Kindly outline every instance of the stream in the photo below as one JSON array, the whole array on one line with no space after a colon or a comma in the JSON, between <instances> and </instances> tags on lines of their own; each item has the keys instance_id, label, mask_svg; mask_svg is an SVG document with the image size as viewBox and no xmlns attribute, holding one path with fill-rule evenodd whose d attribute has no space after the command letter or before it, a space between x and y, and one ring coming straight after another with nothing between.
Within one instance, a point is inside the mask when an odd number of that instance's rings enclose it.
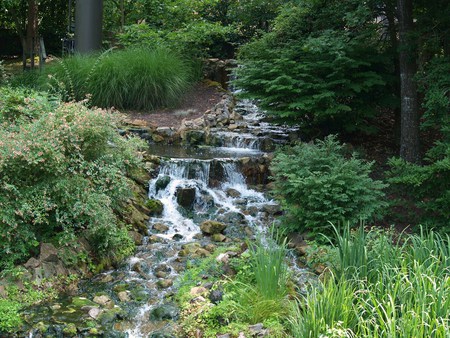
<instances>
[{"instance_id":1,"label":"stream","mask_svg":"<svg viewBox=\"0 0 450 338\"><path fill-rule=\"evenodd\" d=\"M169 333L179 311L171 299L177 288L177 278L186 268L186 256L193 252L200 257L207 256L209 250L222 240L228 242L251 238L257 233L264 232L280 212L280 207L265 194L261 186L250 186L253 177L246 177L242 171L243 164L251 159L258 162L277 146L288 142L296 129L264 123L264 116L251 101L238 101L235 109L243 116L242 127L232 131L225 127L212 129L216 146L189 147L150 145L150 152L162 157L159 169L149 183L148 198L160 200L164 207L162 214L151 218L148 223L148 235L132 257L118 269L99 274L81 283L78 295L63 297L51 304L41 305L30 310L29 319L35 329L29 331L29 337L66 337L68 323L75 326L79 337L99 335L107 337L174 337ZM199 224L208 220L221 222L227 225L223 237L213 241L211 237L202 235ZM305 274L303 270L293 266L292 270L300 284ZM95 328L94 320L101 322L103 328L99 331ZM101 311L100 305L110 311ZM40 330L35 328L44 325Z\"/></svg>"}]
</instances>

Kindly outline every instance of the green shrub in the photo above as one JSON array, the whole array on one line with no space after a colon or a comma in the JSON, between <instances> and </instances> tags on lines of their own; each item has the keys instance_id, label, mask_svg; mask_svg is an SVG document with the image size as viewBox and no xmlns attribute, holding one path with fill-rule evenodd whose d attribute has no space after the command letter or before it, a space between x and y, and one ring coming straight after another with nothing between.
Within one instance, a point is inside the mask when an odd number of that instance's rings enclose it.
<instances>
[{"instance_id":1,"label":"green shrub","mask_svg":"<svg viewBox=\"0 0 450 338\"><path fill-rule=\"evenodd\" d=\"M362 220L370 219L378 215L386 204L383 200L384 196L382 190L386 185L369 177L372 164L359 160L354 153L348 160L344 155L343 146L331 135L322 141L318 141L314 144L298 144L293 147L278 151L271 166L275 186L274 190L286 211L289 231L309 231L313 233L332 233L329 222L337 222L345 220L353 225Z\"/></svg>"},{"instance_id":2,"label":"green shrub","mask_svg":"<svg viewBox=\"0 0 450 338\"><path fill-rule=\"evenodd\" d=\"M78 55L64 59L55 65L47 68L49 79L48 84L50 88L69 100L83 100L88 98L92 105L102 107L114 107L122 109L152 109L176 104L180 99L189 85L192 75L191 66L167 50L162 48L152 50L144 48L136 48L124 50L106 52L98 56L84 56Z\"/></svg>"},{"instance_id":3,"label":"green shrub","mask_svg":"<svg viewBox=\"0 0 450 338\"><path fill-rule=\"evenodd\" d=\"M68 103L48 111L33 110L33 100L28 108L36 115L32 120L23 120L21 124L14 128L7 124L0 125L0 176L3 180L0 189L0 269L27 258L40 241L56 238L69 238L74 234L87 237L99 256L119 260L132 250L133 246L124 229L118 222L117 216L131 192L128 176L140 165L140 156L138 152L141 142L135 138L127 140L118 135L117 130L120 117L113 113L101 110L91 110L81 104Z\"/></svg>"}]
</instances>

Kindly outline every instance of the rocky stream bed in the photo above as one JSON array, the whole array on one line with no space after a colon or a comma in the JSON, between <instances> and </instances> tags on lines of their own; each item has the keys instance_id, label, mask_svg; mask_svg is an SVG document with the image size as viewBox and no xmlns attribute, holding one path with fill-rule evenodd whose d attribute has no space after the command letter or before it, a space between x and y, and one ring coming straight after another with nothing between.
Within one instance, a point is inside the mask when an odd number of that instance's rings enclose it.
<instances>
[{"instance_id":1,"label":"rocky stream bed","mask_svg":"<svg viewBox=\"0 0 450 338\"><path fill-rule=\"evenodd\" d=\"M268 167L276 146L298 138L298 131L294 128L273 125L264 121L265 117L251 101L236 101L227 94L214 108L196 120L183 120L180 128L128 125L121 133L134 133L149 141L149 154L147 158L151 181L142 183L148 190L148 200L143 208L133 207L136 214L132 219L141 230L130 232L138 245L135 255L116 269L103 272L81 282L70 295L63 296L49 304L44 304L28 309L25 314L26 324L24 335L35 338L42 337L177 337L177 321L180 311L173 299L178 287L178 277L186 268L186 264L195 264L196 259L208 257L219 247L243 247L242 243L267 229L281 212L281 208L265 194L269 176ZM308 273L292 264L292 272L298 285L303 283ZM240 254L238 249L217 257L223 261L223 272L227 274L227 257ZM209 297L214 297L206 274L203 282L199 287ZM48 255L33 263L44 264Z\"/></svg>"}]
</instances>

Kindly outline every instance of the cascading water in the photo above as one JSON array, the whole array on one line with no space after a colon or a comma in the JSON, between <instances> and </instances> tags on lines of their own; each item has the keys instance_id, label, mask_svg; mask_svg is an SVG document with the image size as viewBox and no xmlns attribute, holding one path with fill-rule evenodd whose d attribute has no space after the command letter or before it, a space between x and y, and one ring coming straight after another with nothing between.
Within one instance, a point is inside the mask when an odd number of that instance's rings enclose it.
<instances>
[{"instance_id":1,"label":"cascading water","mask_svg":"<svg viewBox=\"0 0 450 338\"><path fill-rule=\"evenodd\" d=\"M204 220L213 220L226 221L228 225L227 232L237 236L243 225L254 228L262 226L264 219L258 216L263 206L269 202L262 193L249 189L242 174L238 170L236 162L231 159L200 160L192 159L172 159L162 163L158 176L149 183L149 198L158 199L164 204L164 210L161 216L151 218L149 222L151 235L161 238L163 242L152 244L152 249L165 252L177 252L184 243L191 242L200 234L199 223ZM144 305L139 311L133 324L133 328L127 331L128 337L143 337L153 327L150 323L149 314L164 302L164 295L171 289L158 290L155 283L154 292L159 292L159 300L151 304ZM180 206L177 194L186 189L195 190L195 196L192 201L191 212ZM172 266L176 261L176 256L160 261L167 266L172 278L176 278L176 268ZM216 167L216 171L221 174L221 183L215 187L209 186L210 179L215 178L211 166ZM142 252L131 259L130 267L133 271L133 264L141 264L146 258L141 259ZM154 224L164 224L168 229L162 233L154 230ZM162 179L166 182L165 187L159 186ZM147 285L153 276L147 276ZM245 212L250 210L254 212Z\"/></svg>"},{"instance_id":2,"label":"cascading water","mask_svg":"<svg viewBox=\"0 0 450 338\"><path fill-rule=\"evenodd\" d=\"M148 236L135 254L122 268L97 275L82 286L82 296L92 299L98 293L106 294L123 308L126 313L121 313L122 320L108 324L106 336L123 337L159 337L158 333L170 331L167 319L177 319L177 309L167 298L176 291L176 278L185 267L185 261L181 256L181 252L187 245L196 244L205 246L212 240L201 235L200 224L206 220L215 220L227 225L225 235L229 238L246 238L251 233L261 232L273 222L273 213L269 212L274 203L266 198L264 194L248 187L240 168L239 157L263 156L263 141L269 139L281 144L289 137L290 129L283 127L275 127L263 121L263 115L251 101L240 101L235 108L242 116L247 128L232 130L221 128L210 130L216 138L220 147L215 147L205 153L202 148L182 149L161 148L162 155L174 154L174 158L161 160L158 174L149 183L149 198L159 200L163 205L163 211L161 215L151 217L148 223ZM53 316L57 324L59 319L47 307L41 316ZM118 291L126 288L126 294L122 300L118 298ZM36 322L44 319L37 317ZM156 146L151 151L155 153Z\"/></svg>"}]
</instances>

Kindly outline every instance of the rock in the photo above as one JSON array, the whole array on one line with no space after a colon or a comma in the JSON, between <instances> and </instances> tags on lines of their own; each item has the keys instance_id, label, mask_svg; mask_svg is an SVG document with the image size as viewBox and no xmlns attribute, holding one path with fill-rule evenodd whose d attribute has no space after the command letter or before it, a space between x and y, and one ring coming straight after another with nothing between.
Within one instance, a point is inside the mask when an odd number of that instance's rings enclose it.
<instances>
[{"instance_id":1,"label":"rock","mask_svg":"<svg viewBox=\"0 0 450 338\"><path fill-rule=\"evenodd\" d=\"M189 130L184 133L183 138L183 139L186 144L194 145L198 145L204 143L206 138L206 134L204 130Z\"/></svg>"},{"instance_id":2,"label":"rock","mask_svg":"<svg viewBox=\"0 0 450 338\"><path fill-rule=\"evenodd\" d=\"M209 295L209 300L214 304L216 304L223 300L223 292L219 290L212 290Z\"/></svg>"},{"instance_id":3,"label":"rock","mask_svg":"<svg viewBox=\"0 0 450 338\"><path fill-rule=\"evenodd\" d=\"M76 335L77 333L77 329L76 325L72 323L67 323L63 330L64 336L69 336L71 337Z\"/></svg>"},{"instance_id":4,"label":"rock","mask_svg":"<svg viewBox=\"0 0 450 338\"><path fill-rule=\"evenodd\" d=\"M180 234L177 233L173 235L172 238L173 240L178 241L182 240L183 238L184 237Z\"/></svg>"},{"instance_id":5,"label":"rock","mask_svg":"<svg viewBox=\"0 0 450 338\"><path fill-rule=\"evenodd\" d=\"M231 335L229 334L223 334L221 335L217 335L217 337L215 338L231 338Z\"/></svg>"},{"instance_id":6,"label":"rock","mask_svg":"<svg viewBox=\"0 0 450 338\"><path fill-rule=\"evenodd\" d=\"M217 246L213 244L208 244L204 246L204 250L205 249L212 253L213 252L216 250Z\"/></svg>"},{"instance_id":7,"label":"rock","mask_svg":"<svg viewBox=\"0 0 450 338\"><path fill-rule=\"evenodd\" d=\"M226 194L230 197L234 198L238 198L242 195L241 194L238 190L232 188L228 188L226 191Z\"/></svg>"},{"instance_id":8,"label":"rock","mask_svg":"<svg viewBox=\"0 0 450 338\"><path fill-rule=\"evenodd\" d=\"M154 269L155 273L162 272L167 273L165 274L170 274L171 270L171 269L168 265L164 264L162 264L158 266Z\"/></svg>"},{"instance_id":9,"label":"rock","mask_svg":"<svg viewBox=\"0 0 450 338\"><path fill-rule=\"evenodd\" d=\"M157 286L160 288L165 289L171 287L173 284L173 280L169 279L162 279L157 282Z\"/></svg>"},{"instance_id":10,"label":"rock","mask_svg":"<svg viewBox=\"0 0 450 338\"><path fill-rule=\"evenodd\" d=\"M194 205L195 200L196 196L196 188L178 188L176 192L177 203L181 206L186 209L191 209Z\"/></svg>"},{"instance_id":11,"label":"rock","mask_svg":"<svg viewBox=\"0 0 450 338\"><path fill-rule=\"evenodd\" d=\"M166 304L158 307L153 310L150 315L150 319L155 320L176 320L179 314L179 310L178 309L175 305L171 304Z\"/></svg>"},{"instance_id":12,"label":"rock","mask_svg":"<svg viewBox=\"0 0 450 338\"><path fill-rule=\"evenodd\" d=\"M212 235L211 239L215 242L225 242L227 239L227 237L222 234L216 234Z\"/></svg>"},{"instance_id":13,"label":"rock","mask_svg":"<svg viewBox=\"0 0 450 338\"><path fill-rule=\"evenodd\" d=\"M96 307L98 304L84 297L73 297L71 302L73 306L74 306L81 309L82 308L86 307L93 308L91 307Z\"/></svg>"},{"instance_id":14,"label":"rock","mask_svg":"<svg viewBox=\"0 0 450 338\"><path fill-rule=\"evenodd\" d=\"M219 254L216 258L217 263L218 262L222 262L222 263L226 264L230 261L229 260L230 257L228 253L223 253Z\"/></svg>"},{"instance_id":15,"label":"rock","mask_svg":"<svg viewBox=\"0 0 450 338\"><path fill-rule=\"evenodd\" d=\"M158 190L163 190L167 187L171 180L170 176L166 176L168 175L160 177L159 177L155 183L156 192L160 191Z\"/></svg>"},{"instance_id":16,"label":"rock","mask_svg":"<svg viewBox=\"0 0 450 338\"><path fill-rule=\"evenodd\" d=\"M271 215L276 215L281 214L281 206L277 204L265 204L262 209L265 213L266 212Z\"/></svg>"},{"instance_id":17,"label":"rock","mask_svg":"<svg viewBox=\"0 0 450 338\"><path fill-rule=\"evenodd\" d=\"M263 331L264 327L262 323L256 323L258 324L250 325L248 328L251 334L254 335L258 335Z\"/></svg>"},{"instance_id":18,"label":"rock","mask_svg":"<svg viewBox=\"0 0 450 338\"><path fill-rule=\"evenodd\" d=\"M182 246L182 250L179 252L179 256L183 257L186 256L190 255L196 252L202 246L198 243L194 243L196 242L192 243L185 244Z\"/></svg>"},{"instance_id":19,"label":"rock","mask_svg":"<svg viewBox=\"0 0 450 338\"><path fill-rule=\"evenodd\" d=\"M167 277L168 275L168 273L163 271L157 271L156 273L155 271L155 276L158 278L163 279Z\"/></svg>"},{"instance_id":20,"label":"rock","mask_svg":"<svg viewBox=\"0 0 450 338\"><path fill-rule=\"evenodd\" d=\"M58 252L57 250L52 244L48 243L41 243L40 248L40 253L39 260L42 262L56 262L59 260L58 256Z\"/></svg>"},{"instance_id":21,"label":"rock","mask_svg":"<svg viewBox=\"0 0 450 338\"><path fill-rule=\"evenodd\" d=\"M166 225L162 223L157 223L153 225L152 229L158 232L159 233L163 233L169 230L169 227Z\"/></svg>"},{"instance_id":22,"label":"rock","mask_svg":"<svg viewBox=\"0 0 450 338\"><path fill-rule=\"evenodd\" d=\"M5 298L7 297L7 292L5 288L5 286L1 285L0 286L0 297Z\"/></svg>"},{"instance_id":23,"label":"rock","mask_svg":"<svg viewBox=\"0 0 450 338\"><path fill-rule=\"evenodd\" d=\"M227 228L226 224L220 222L209 220L208 221L204 221L200 226L201 231L205 234L209 235L218 234L222 232Z\"/></svg>"},{"instance_id":24,"label":"rock","mask_svg":"<svg viewBox=\"0 0 450 338\"><path fill-rule=\"evenodd\" d=\"M163 136L156 134L152 134L152 136L151 136L153 141L156 143L160 143L164 141L165 140Z\"/></svg>"},{"instance_id":25,"label":"rock","mask_svg":"<svg viewBox=\"0 0 450 338\"><path fill-rule=\"evenodd\" d=\"M118 296L119 300L122 302L129 302L130 300L129 293L126 291L123 291L119 292L117 296Z\"/></svg>"},{"instance_id":26,"label":"rock","mask_svg":"<svg viewBox=\"0 0 450 338\"><path fill-rule=\"evenodd\" d=\"M197 250L196 249L195 256L203 258L208 257L212 254L207 250L203 248L201 248Z\"/></svg>"},{"instance_id":27,"label":"rock","mask_svg":"<svg viewBox=\"0 0 450 338\"><path fill-rule=\"evenodd\" d=\"M174 129L169 127L158 127L156 130L157 133L165 137L172 137L175 133Z\"/></svg>"},{"instance_id":28,"label":"rock","mask_svg":"<svg viewBox=\"0 0 450 338\"><path fill-rule=\"evenodd\" d=\"M149 235L149 243L158 243L163 242L163 239L162 238L155 235L151 235L150 237Z\"/></svg>"},{"instance_id":29,"label":"rock","mask_svg":"<svg viewBox=\"0 0 450 338\"><path fill-rule=\"evenodd\" d=\"M96 307L94 307L90 309L88 313L91 318L96 319L98 318L101 313L102 312L100 308Z\"/></svg>"},{"instance_id":30,"label":"rock","mask_svg":"<svg viewBox=\"0 0 450 338\"><path fill-rule=\"evenodd\" d=\"M93 300L96 303L107 308L112 308L114 307L114 303L108 296L104 295L99 295L101 296L95 296Z\"/></svg>"},{"instance_id":31,"label":"rock","mask_svg":"<svg viewBox=\"0 0 450 338\"><path fill-rule=\"evenodd\" d=\"M228 126L228 130L232 131L237 129L238 127L238 125L236 124L231 124Z\"/></svg>"},{"instance_id":32,"label":"rock","mask_svg":"<svg viewBox=\"0 0 450 338\"><path fill-rule=\"evenodd\" d=\"M191 296L196 296L204 294L208 292L208 290L204 287L193 287L189 292Z\"/></svg>"},{"instance_id":33,"label":"rock","mask_svg":"<svg viewBox=\"0 0 450 338\"><path fill-rule=\"evenodd\" d=\"M128 231L128 234L130 238L134 241L135 245L142 245L144 236L142 235L138 232L134 231Z\"/></svg>"},{"instance_id":34,"label":"rock","mask_svg":"<svg viewBox=\"0 0 450 338\"><path fill-rule=\"evenodd\" d=\"M33 257L29 259L24 265L25 268L28 269L32 268L32 269L36 268L40 265L40 261Z\"/></svg>"},{"instance_id":35,"label":"rock","mask_svg":"<svg viewBox=\"0 0 450 338\"><path fill-rule=\"evenodd\" d=\"M145 206L149 209L150 215L155 216L161 215L164 209L163 203L161 201L154 199L150 199L146 201Z\"/></svg>"}]
</instances>

